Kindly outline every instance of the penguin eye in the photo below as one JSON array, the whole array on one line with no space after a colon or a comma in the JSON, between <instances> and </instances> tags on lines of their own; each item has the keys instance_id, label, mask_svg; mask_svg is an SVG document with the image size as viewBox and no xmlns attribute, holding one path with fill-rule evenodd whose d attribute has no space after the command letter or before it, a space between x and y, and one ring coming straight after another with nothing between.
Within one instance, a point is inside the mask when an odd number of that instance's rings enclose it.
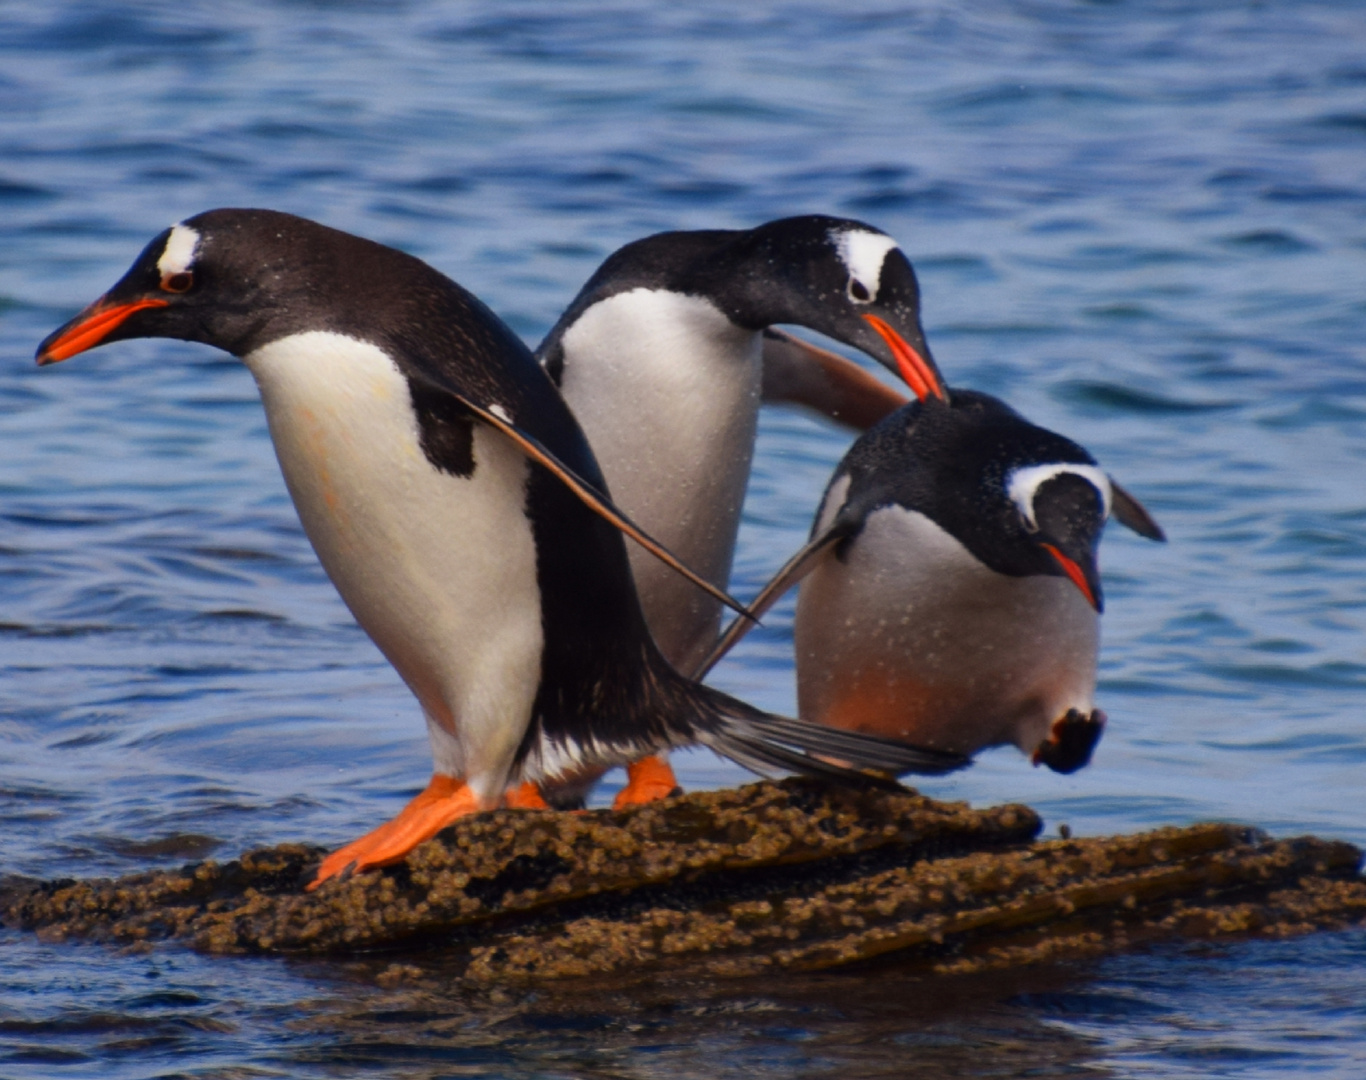
<instances>
[{"instance_id":1,"label":"penguin eye","mask_svg":"<svg viewBox=\"0 0 1366 1080\"><path fill-rule=\"evenodd\" d=\"M872 298L872 294L868 288L860 281L856 278L851 277L848 284L847 291L849 297L856 302L861 303L868 303Z\"/></svg>"},{"instance_id":2,"label":"penguin eye","mask_svg":"<svg viewBox=\"0 0 1366 1080\"><path fill-rule=\"evenodd\" d=\"M194 285L193 273L188 270L161 275L160 288L164 291L174 293L185 293Z\"/></svg>"}]
</instances>

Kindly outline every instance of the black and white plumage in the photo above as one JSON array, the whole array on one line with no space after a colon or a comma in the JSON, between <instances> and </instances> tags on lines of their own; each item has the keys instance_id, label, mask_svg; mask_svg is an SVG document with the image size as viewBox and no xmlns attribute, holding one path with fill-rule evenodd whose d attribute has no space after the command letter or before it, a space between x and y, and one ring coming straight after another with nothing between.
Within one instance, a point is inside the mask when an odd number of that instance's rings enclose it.
<instances>
[{"instance_id":1,"label":"black and white plumage","mask_svg":"<svg viewBox=\"0 0 1366 1080\"><path fill-rule=\"evenodd\" d=\"M765 337L763 331L776 324L799 324L866 352L927 395L943 392L920 323L918 283L908 260L889 236L859 221L808 215L775 221L747 231L668 232L637 240L612 254L589 280L541 345L537 354L582 424L619 506L718 589L728 581L753 451L761 396L792 400L859 422L858 402L869 397L884 409L895 397L849 362L786 337ZM722 613L717 600L633 550L630 555L647 621L664 655L681 671L691 671L714 644Z\"/></svg>"},{"instance_id":2,"label":"black and white plumage","mask_svg":"<svg viewBox=\"0 0 1366 1080\"><path fill-rule=\"evenodd\" d=\"M618 762L665 747L701 742L745 764L839 774L806 750L895 771L954 764L946 755L908 753L868 740L830 742L822 730L770 716L677 675L650 641L634 591L620 529L642 535L612 506L588 443L553 385L518 338L471 294L412 256L299 218L271 211L227 209L202 213L157 236L113 289L41 343L38 362L51 363L105 342L146 335L214 344L242 358L257 380L285 481L321 562L354 615L414 692L428 721L436 774L462 779L479 805L494 805L513 782L551 777L582 764Z\"/></svg>"},{"instance_id":3,"label":"black and white plumage","mask_svg":"<svg viewBox=\"0 0 1366 1080\"><path fill-rule=\"evenodd\" d=\"M1070 772L1086 764L1105 722L1094 701L1102 593L1095 554L1104 524L1116 504L1122 521L1154 540L1163 534L1140 504L1111 481L1086 451L1070 440L1032 424L994 397L956 388L948 401L913 402L875 426L850 449L828 486L808 544L780 571L753 606L760 615L797 581L802 581L795 628L799 715L807 720L967 754L1008 742L1058 771ZM734 626L706 666L737 641L743 630Z\"/></svg>"}]
</instances>

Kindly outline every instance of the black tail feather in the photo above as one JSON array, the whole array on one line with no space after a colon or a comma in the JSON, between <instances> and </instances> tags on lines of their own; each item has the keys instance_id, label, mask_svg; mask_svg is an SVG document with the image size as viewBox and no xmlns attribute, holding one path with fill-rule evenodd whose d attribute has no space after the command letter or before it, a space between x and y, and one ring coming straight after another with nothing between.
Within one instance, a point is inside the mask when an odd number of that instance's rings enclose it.
<instances>
[{"instance_id":1,"label":"black tail feather","mask_svg":"<svg viewBox=\"0 0 1366 1080\"><path fill-rule=\"evenodd\" d=\"M710 688L694 684L696 692L706 701L693 729L692 740L762 775L775 768L859 785L897 786L884 777L907 774L942 775L971 765L971 759L956 753L914 746L899 741L825 726L763 712ZM874 770L878 777L862 770Z\"/></svg>"},{"instance_id":2,"label":"black tail feather","mask_svg":"<svg viewBox=\"0 0 1366 1080\"><path fill-rule=\"evenodd\" d=\"M840 729L770 714L743 720L743 724L767 741L787 744L810 754L818 754L845 760L856 768L874 769L895 774L943 775L971 765L971 759L958 753L916 746L893 739Z\"/></svg>"},{"instance_id":3,"label":"black tail feather","mask_svg":"<svg viewBox=\"0 0 1366 1080\"><path fill-rule=\"evenodd\" d=\"M770 741L762 736L731 728L702 736L702 743L717 753L758 774L766 776L775 771L791 772L860 787L870 786L893 790L900 789L900 785L888 776L858 771L837 765Z\"/></svg>"}]
</instances>

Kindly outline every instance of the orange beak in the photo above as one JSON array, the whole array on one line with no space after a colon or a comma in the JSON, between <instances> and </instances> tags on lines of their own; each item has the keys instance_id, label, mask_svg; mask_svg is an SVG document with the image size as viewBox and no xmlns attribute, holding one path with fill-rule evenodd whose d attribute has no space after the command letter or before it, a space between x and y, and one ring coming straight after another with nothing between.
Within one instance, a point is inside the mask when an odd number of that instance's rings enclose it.
<instances>
[{"instance_id":1,"label":"orange beak","mask_svg":"<svg viewBox=\"0 0 1366 1080\"><path fill-rule=\"evenodd\" d=\"M872 314L861 315L888 345L897 363L899 374L922 402L932 395L947 403L947 394L934 370L917 351L904 340L887 322Z\"/></svg>"},{"instance_id":2,"label":"orange beak","mask_svg":"<svg viewBox=\"0 0 1366 1080\"><path fill-rule=\"evenodd\" d=\"M148 308L168 306L168 301L155 298L146 298L129 303L105 306L98 300L50 336L38 347L37 362L40 366L59 362L96 346L135 312Z\"/></svg>"},{"instance_id":3,"label":"orange beak","mask_svg":"<svg viewBox=\"0 0 1366 1080\"><path fill-rule=\"evenodd\" d=\"M1099 613L1102 609L1101 605L1086 573L1078 563L1071 559L1055 546L1051 544L1044 543L1040 545L1048 551L1074 585L1080 590L1093 608Z\"/></svg>"}]
</instances>

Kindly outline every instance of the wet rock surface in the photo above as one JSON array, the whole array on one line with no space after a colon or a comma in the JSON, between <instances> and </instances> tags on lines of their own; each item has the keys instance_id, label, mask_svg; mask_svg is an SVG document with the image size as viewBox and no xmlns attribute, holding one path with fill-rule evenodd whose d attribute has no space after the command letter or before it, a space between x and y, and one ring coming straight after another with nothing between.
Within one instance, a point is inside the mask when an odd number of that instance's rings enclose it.
<instances>
[{"instance_id":1,"label":"wet rock surface","mask_svg":"<svg viewBox=\"0 0 1366 1080\"><path fill-rule=\"evenodd\" d=\"M1307 838L1272 841L1250 829L1220 824L1160 830L1135 836L1036 842L1042 822L1029 807L1011 805L979 810L906 792L859 791L790 780L685 796L622 812L571 813L499 811L463 819L397 865L303 892L324 852L309 845L280 845L222 864L211 861L112 880L34 882L10 879L0 890L0 919L53 940L75 937L128 944L178 938L208 952L344 954L386 948L406 953L380 980L417 976L435 949L473 983L524 982L608 973L689 972L716 977L821 970L892 956L939 974L966 973L1111 951L1161 937L1279 936L1359 924L1366 918L1366 886L1358 876L1362 852L1348 844Z\"/></svg>"}]
</instances>

